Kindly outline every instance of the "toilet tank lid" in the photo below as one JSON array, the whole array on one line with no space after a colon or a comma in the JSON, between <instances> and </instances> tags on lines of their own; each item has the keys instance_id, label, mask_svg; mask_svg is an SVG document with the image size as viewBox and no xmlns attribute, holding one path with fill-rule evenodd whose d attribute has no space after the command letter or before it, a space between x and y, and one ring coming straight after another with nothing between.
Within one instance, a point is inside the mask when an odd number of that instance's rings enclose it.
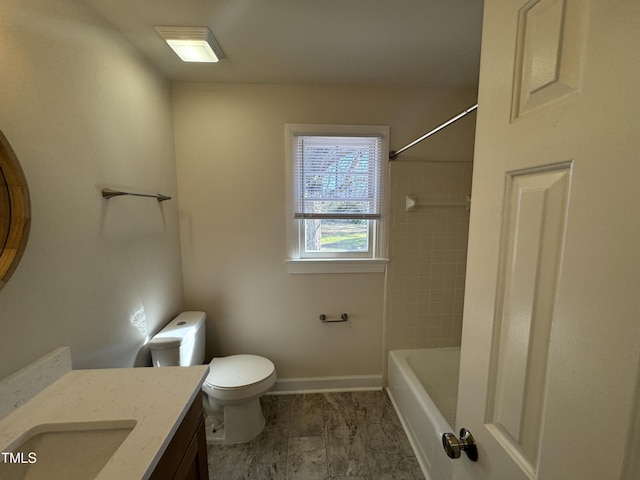
<instances>
[{"instance_id":1,"label":"toilet tank lid","mask_svg":"<svg viewBox=\"0 0 640 480\"><path fill-rule=\"evenodd\" d=\"M189 311L181 313L176 317L149 341L147 345L151 349L160 349L175 348L180 346L191 338L203 325L206 315L204 312Z\"/></svg>"},{"instance_id":2,"label":"toilet tank lid","mask_svg":"<svg viewBox=\"0 0 640 480\"><path fill-rule=\"evenodd\" d=\"M153 339L149 341L148 346L151 350L157 350L180 347L185 339L185 337L162 337L158 338L154 337Z\"/></svg>"}]
</instances>

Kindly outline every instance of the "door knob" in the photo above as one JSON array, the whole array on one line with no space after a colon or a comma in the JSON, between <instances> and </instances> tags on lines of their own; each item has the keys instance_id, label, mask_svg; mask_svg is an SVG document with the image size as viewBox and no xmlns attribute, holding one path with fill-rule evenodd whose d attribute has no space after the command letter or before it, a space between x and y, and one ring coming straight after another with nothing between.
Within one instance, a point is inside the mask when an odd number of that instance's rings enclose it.
<instances>
[{"instance_id":1,"label":"door knob","mask_svg":"<svg viewBox=\"0 0 640 480\"><path fill-rule=\"evenodd\" d=\"M476 444L472 435L465 427L460 430L460 439L456 438L455 433L444 433L442 436L442 441L443 447L448 456L453 459L456 459L460 457L462 451L465 452L470 460L475 462L478 458L478 454Z\"/></svg>"}]
</instances>

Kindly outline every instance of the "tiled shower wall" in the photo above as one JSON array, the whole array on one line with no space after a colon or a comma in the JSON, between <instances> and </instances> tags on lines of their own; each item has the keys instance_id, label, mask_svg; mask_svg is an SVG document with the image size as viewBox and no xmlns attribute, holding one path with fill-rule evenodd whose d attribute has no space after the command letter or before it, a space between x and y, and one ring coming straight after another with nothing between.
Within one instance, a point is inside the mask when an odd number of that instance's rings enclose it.
<instances>
[{"instance_id":1,"label":"tiled shower wall","mask_svg":"<svg viewBox=\"0 0 640 480\"><path fill-rule=\"evenodd\" d=\"M464 203L471 190L472 162L403 162L399 160L391 164L391 221L389 241L390 262L387 271L385 325L385 350L433 347L460 346L461 336L469 215L468 209L463 206L443 206L437 204L450 203ZM406 196L410 194L416 196L418 205L415 211L406 211Z\"/></svg>"}]
</instances>

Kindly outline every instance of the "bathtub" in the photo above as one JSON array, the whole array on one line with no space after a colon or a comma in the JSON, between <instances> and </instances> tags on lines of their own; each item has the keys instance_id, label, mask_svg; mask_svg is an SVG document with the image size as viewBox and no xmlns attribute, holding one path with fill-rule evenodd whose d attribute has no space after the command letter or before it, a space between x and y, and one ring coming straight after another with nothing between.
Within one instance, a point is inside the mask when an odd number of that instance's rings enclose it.
<instances>
[{"instance_id":1,"label":"bathtub","mask_svg":"<svg viewBox=\"0 0 640 480\"><path fill-rule=\"evenodd\" d=\"M444 452L441 441L442 434L446 432L454 432L459 370L460 348L433 348L429 349L403 350L390 351L388 365L388 388L389 395L407 434L423 472L427 480L450 480L452 469L451 461Z\"/></svg>"}]
</instances>

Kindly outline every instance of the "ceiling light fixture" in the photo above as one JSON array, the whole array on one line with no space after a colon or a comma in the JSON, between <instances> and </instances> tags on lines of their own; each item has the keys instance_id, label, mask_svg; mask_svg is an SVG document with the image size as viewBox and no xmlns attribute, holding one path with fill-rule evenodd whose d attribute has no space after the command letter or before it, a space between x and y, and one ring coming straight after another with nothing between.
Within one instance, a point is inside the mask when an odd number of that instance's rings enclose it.
<instances>
[{"instance_id":1,"label":"ceiling light fixture","mask_svg":"<svg viewBox=\"0 0 640 480\"><path fill-rule=\"evenodd\" d=\"M160 34L179 57L186 62L217 62L222 59L226 58L215 38L210 30L206 27L180 27L156 26L155 29Z\"/></svg>"}]
</instances>

